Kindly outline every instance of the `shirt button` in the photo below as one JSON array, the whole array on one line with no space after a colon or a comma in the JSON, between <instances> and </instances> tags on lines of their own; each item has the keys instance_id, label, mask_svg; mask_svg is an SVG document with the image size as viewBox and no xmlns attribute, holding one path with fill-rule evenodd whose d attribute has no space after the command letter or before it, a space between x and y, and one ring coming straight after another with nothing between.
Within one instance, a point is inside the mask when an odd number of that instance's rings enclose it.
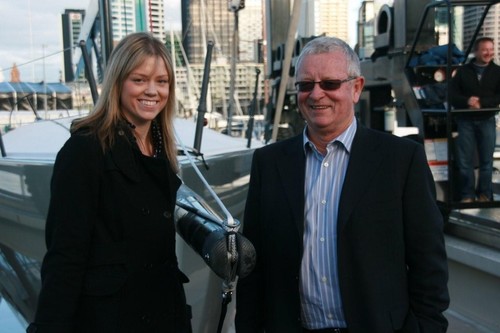
<instances>
[{"instance_id":1,"label":"shirt button","mask_svg":"<svg viewBox=\"0 0 500 333\"><path fill-rule=\"evenodd\" d=\"M154 265L151 263L148 263L144 264L144 269L146 270L150 270L152 269Z\"/></svg>"},{"instance_id":2,"label":"shirt button","mask_svg":"<svg viewBox=\"0 0 500 333\"><path fill-rule=\"evenodd\" d=\"M322 277L321 281L325 283L327 282L327 278L326 277Z\"/></svg>"},{"instance_id":3,"label":"shirt button","mask_svg":"<svg viewBox=\"0 0 500 333\"><path fill-rule=\"evenodd\" d=\"M328 167L329 165L328 161L327 163L326 161L323 165L324 167Z\"/></svg>"},{"instance_id":4,"label":"shirt button","mask_svg":"<svg viewBox=\"0 0 500 333\"><path fill-rule=\"evenodd\" d=\"M333 318L333 315L332 314L328 314L328 318L331 319Z\"/></svg>"},{"instance_id":5,"label":"shirt button","mask_svg":"<svg viewBox=\"0 0 500 333\"><path fill-rule=\"evenodd\" d=\"M324 242L325 240L324 236L323 238L322 236L320 239L321 242Z\"/></svg>"},{"instance_id":6,"label":"shirt button","mask_svg":"<svg viewBox=\"0 0 500 333\"><path fill-rule=\"evenodd\" d=\"M149 215L150 213L149 209L147 208L142 208L141 211L142 215Z\"/></svg>"},{"instance_id":7,"label":"shirt button","mask_svg":"<svg viewBox=\"0 0 500 333\"><path fill-rule=\"evenodd\" d=\"M163 214L164 217L168 219L170 219L172 216L171 212L167 211L166 210Z\"/></svg>"},{"instance_id":8,"label":"shirt button","mask_svg":"<svg viewBox=\"0 0 500 333\"><path fill-rule=\"evenodd\" d=\"M326 204L326 200L322 199L324 200L321 200L321 204L325 205Z\"/></svg>"}]
</instances>

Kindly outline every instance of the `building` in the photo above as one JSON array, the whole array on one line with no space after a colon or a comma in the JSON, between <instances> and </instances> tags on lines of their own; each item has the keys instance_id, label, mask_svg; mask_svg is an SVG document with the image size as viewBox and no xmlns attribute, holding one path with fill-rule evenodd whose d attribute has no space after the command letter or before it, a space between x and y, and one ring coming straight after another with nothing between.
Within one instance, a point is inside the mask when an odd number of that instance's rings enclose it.
<instances>
[{"instance_id":1,"label":"building","mask_svg":"<svg viewBox=\"0 0 500 333\"><path fill-rule=\"evenodd\" d=\"M334 36L346 41L349 40L349 0L304 0L302 4L301 16L298 31L299 36L306 37L323 35Z\"/></svg>"},{"instance_id":2,"label":"building","mask_svg":"<svg viewBox=\"0 0 500 333\"><path fill-rule=\"evenodd\" d=\"M64 53L64 81L69 82L74 80L74 68L73 64L75 62L73 58L74 54L74 50L79 44L79 37L82 27L83 22L85 15L85 10L79 9L66 9L64 13L61 15L62 23L62 30Z\"/></svg>"},{"instance_id":3,"label":"building","mask_svg":"<svg viewBox=\"0 0 500 333\"><path fill-rule=\"evenodd\" d=\"M114 44L118 43L123 37L131 33L139 31L148 31L161 40L165 41L165 30L164 23L165 19L164 10L164 0L113 0L109 2L110 4L111 25L113 40ZM85 10L79 9L66 9L64 14L61 15L62 19L62 25L63 43L65 51L64 56L64 81L70 82L75 80L74 75L76 64L80 59L74 59L75 55L75 46L78 46L82 26L85 16ZM97 2L91 2L91 6L97 6ZM94 23L99 24L96 17ZM96 13L97 8L92 8Z\"/></svg>"},{"instance_id":4,"label":"building","mask_svg":"<svg viewBox=\"0 0 500 333\"><path fill-rule=\"evenodd\" d=\"M136 17L136 9L134 0L122 0L116 1L111 1L112 28L113 40L114 45L124 37L129 34L137 31L137 26L141 24L140 19L142 17Z\"/></svg>"},{"instance_id":5,"label":"building","mask_svg":"<svg viewBox=\"0 0 500 333\"><path fill-rule=\"evenodd\" d=\"M243 62L261 62L262 58L260 45L263 38L263 19L264 15L263 11L262 0L245 0L245 8L239 12L239 59Z\"/></svg>"},{"instance_id":6,"label":"building","mask_svg":"<svg viewBox=\"0 0 500 333\"><path fill-rule=\"evenodd\" d=\"M209 40L215 43L213 55L213 59L218 62L227 62L232 52L232 41L235 28L235 14L228 9L228 4L227 0L182 0L181 4L182 16L182 24L183 46L187 55L189 62L193 64L203 63L206 56L206 47Z\"/></svg>"},{"instance_id":7,"label":"building","mask_svg":"<svg viewBox=\"0 0 500 333\"><path fill-rule=\"evenodd\" d=\"M111 2L113 39L115 44L125 36L133 32L142 31L148 31L161 40L165 40L165 32L164 23L165 19L164 14L164 4L163 0L116 0Z\"/></svg>"},{"instance_id":8,"label":"building","mask_svg":"<svg viewBox=\"0 0 500 333\"><path fill-rule=\"evenodd\" d=\"M491 7L478 34L478 37L484 36L493 38L494 42L494 48L495 56L497 63L500 58L500 6L496 5ZM475 29L483 13L484 9L476 6L464 7L463 12L463 34L463 45L468 45L473 37Z\"/></svg>"},{"instance_id":9,"label":"building","mask_svg":"<svg viewBox=\"0 0 500 333\"><path fill-rule=\"evenodd\" d=\"M374 4L373 0L368 0L362 2L358 12L357 33L357 42L356 44L357 52L361 59L369 58L374 51L375 15L374 8Z\"/></svg>"},{"instance_id":10,"label":"building","mask_svg":"<svg viewBox=\"0 0 500 333\"><path fill-rule=\"evenodd\" d=\"M210 110L226 116L229 108L231 79L231 63L233 52L233 40L236 26L238 29L238 45L236 53L236 64L235 68L234 93L236 105L233 111L235 115L247 114L254 92L256 68L263 73L263 63L257 63L263 57L259 54L263 37L263 13L262 0L254 0L240 1L240 8L236 13L229 8L229 2L225 0L182 0L181 4L182 12L182 44L187 58L184 62L187 67L177 67L176 74L178 89L177 97L181 104L185 114L192 114L197 106L202 79L208 41L214 42L210 75ZM259 92L263 87L263 74L259 80ZM238 25L234 25L236 16ZM180 62L176 55L176 64ZM238 0L232 2L238 4Z\"/></svg>"}]
</instances>

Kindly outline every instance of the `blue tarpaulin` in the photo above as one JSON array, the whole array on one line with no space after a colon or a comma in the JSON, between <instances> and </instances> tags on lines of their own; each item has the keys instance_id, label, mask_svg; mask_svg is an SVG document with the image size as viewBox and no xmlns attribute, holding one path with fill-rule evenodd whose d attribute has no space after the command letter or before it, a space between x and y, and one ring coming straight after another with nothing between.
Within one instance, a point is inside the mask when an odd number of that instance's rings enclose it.
<instances>
[{"instance_id":1,"label":"blue tarpaulin","mask_svg":"<svg viewBox=\"0 0 500 333\"><path fill-rule=\"evenodd\" d=\"M10 111L15 110L45 110L45 103L48 110L54 110L61 109L65 110L73 108L72 95L72 91L69 87L62 83L48 83L44 84L43 82L38 83L26 82L0 82L0 110Z\"/></svg>"}]
</instances>

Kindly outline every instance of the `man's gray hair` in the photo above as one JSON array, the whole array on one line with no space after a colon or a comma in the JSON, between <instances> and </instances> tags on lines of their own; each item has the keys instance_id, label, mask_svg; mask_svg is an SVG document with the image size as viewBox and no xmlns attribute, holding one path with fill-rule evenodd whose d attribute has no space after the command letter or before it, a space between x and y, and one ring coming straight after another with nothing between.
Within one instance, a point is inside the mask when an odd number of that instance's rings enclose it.
<instances>
[{"instance_id":1,"label":"man's gray hair","mask_svg":"<svg viewBox=\"0 0 500 333\"><path fill-rule=\"evenodd\" d=\"M347 62L347 72L350 77L356 77L361 75L360 64L359 57L347 43L337 37L323 36L311 40L303 47L296 63L295 76L297 74L302 62L304 56L314 54L319 54L336 52L340 52L345 55Z\"/></svg>"}]
</instances>

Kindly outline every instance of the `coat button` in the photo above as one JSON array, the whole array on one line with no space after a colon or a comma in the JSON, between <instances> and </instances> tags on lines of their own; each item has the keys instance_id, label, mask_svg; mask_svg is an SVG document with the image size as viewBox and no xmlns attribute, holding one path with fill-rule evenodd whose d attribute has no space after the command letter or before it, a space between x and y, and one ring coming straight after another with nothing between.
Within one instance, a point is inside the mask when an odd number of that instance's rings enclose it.
<instances>
[{"instance_id":1,"label":"coat button","mask_svg":"<svg viewBox=\"0 0 500 333\"><path fill-rule=\"evenodd\" d=\"M148 208L142 208L141 211L142 215L143 215L145 216L150 214L150 212Z\"/></svg>"},{"instance_id":2,"label":"coat button","mask_svg":"<svg viewBox=\"0 0 500 333\"><path fill-rule=\"evenodd\" d=\"M141 321L144 323L142 324L149 325L151 322L151 317L147 314L145 314L141 316Z\"/></svg>"},{"instance_id":3,"label":"coat button","mask_svg":"<svg viewBox=\"0 0 500 333\"><path fill-rule=\"evenodd\" d=\"M163 214L163 216L167 219L171 219L172 217L172 215L170 211L165 211Z\"/></svg>"},{"instance_id":4,"label":"coat button","mask_svg":"<svg viewBox=\"0 0 500 333\"><path fill-rule=\"evenodd\" d=\"M118 135L123 136L125 134L123 130L119 130L118 133Z\"/></svg>"},{"instance_id":5,"label":"coat button","mask_svg":"<svg viewBox=\"0 0 500 333\"><path fill-rule=\"evenodd\" d=\"M153 266L155 266L151 263L146 263L145 265L144 263L144 268L145 270L149 270L153 269Z\"/></svg>"}]
</instances>

